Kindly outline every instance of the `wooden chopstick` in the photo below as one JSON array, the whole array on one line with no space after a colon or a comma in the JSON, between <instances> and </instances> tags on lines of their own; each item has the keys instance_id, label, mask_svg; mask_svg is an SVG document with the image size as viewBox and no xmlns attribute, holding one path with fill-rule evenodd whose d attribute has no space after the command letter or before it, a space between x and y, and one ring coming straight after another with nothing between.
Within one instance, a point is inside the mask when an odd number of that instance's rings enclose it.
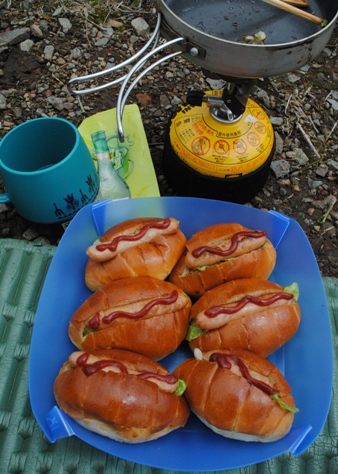
<instances>
[{"instance_id":1,"label":"wooden chopstick","mask_svg":"<svg viewBox=\"0 0 338 474\"><path fill-rule=\"evenodd\" d=\"M312 22L321 25L324 21L325 20L321 18L309 13L302 10L289 4L288 4L281 0L261 0L264 2L271 5L281 9L295 15Z\"/></svg>"},{"instance_id":2,"label":"wooden chopstick","mask_svg":"<svg viewBox=\"0 0 338 474\"><path fill-rule=\"evenodd\" d=\"M309 6L309 3L307 1L303 0L281 0L285 3L298 7L302 8L303 7L305 8Z\"/></svg>"}]
</instances>

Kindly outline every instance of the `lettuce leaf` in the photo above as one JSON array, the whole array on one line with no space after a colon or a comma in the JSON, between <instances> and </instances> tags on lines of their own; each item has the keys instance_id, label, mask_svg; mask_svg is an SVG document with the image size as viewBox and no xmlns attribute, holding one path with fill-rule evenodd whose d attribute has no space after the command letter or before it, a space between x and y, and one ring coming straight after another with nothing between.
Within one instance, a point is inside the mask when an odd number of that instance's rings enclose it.
<instances>
[{"instance_id":1,"label":"lettuce leaf","mask_svg":"<svg viewBox=\"0 0 338 474\"><path fill-rule=\"evenodd\" d=\"M289 293L293 295L296 301L298 301L299 295L299 288L298 283L295 282L285 287L284 290L287 293Z\"/></svg>"},{"instance_id":2,"label":"lettuce leaf","mask_svg":"<svg viewBox=\"0 0 338 474\"><path fill-rule=\"evenodd\" d=\"M299 409L297 407L293 406L288 406L285 402L281 400L278 393L276 393L270 397L275 400L279 405L282 409L289 411L293 412L291 413L295 413L299 412Z\"/></svg>"},{"instance_id":3,"label":"lettuce leaf","mask_svg":"<svg viewBox=\"0 0 338 474\"><path fill-rule=\"evenodd\" d=\"M178 396L180 396L185 392L186 388L186 384L184 380L180 379L178 379L178 385L175 391L175 394Z\"/></svg>"},{"instance_id":4,"label":"lettuce leaf","mask_svg":"<svg viewBox=\"0 0 338 474\"><path fill-rule=\"evenodd\" d=\"M93 329L86 327L83 329L83 333L82 333L84 337L91 333L96 332Z\"/></svg>"},{"instance_id":5,"label":"lettuce leaf","mask_svg":"<svg viewBox=\"0 0 338 474\"><path fill-rule=\"evenodd\" d=\"M197 326L195 320L193 320L188 329L188 332L186 338L187 341L191 341L194 339L195 339L201 335L206 331Z\"/></svg>"}]
</instances>

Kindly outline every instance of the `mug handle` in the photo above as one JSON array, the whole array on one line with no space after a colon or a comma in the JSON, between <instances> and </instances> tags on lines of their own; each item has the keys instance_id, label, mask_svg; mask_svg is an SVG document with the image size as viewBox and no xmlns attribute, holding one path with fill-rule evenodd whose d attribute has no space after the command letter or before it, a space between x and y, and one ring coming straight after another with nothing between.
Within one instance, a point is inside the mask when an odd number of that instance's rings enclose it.
<instances>
[{"instance_id":1,"label":"mug handle","mask_svg":"<svg viewBox=\"0 0 338 474\"><path fill-rule=\"evenodd\" d=\"M0 194L0 204L2 203L6 203L11 202L9 195L6 193L2 193L4 194Z\"/></svg>"}]
</instances>

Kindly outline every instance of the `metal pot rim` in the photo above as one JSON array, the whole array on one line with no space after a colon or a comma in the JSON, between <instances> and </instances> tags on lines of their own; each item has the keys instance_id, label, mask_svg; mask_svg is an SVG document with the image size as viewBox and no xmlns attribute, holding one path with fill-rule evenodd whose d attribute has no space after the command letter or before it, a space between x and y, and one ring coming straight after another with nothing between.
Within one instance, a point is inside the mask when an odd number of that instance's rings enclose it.
<instances>
[{"instance_id":1,"label":"metal pot rim","mask_svg":"<svg viewBox=\"0 0 338 474\"><path fill-rule=\"evenodd\" d=\"M170 28L174 30L179 35L185 37L184 33L176 30L172 24L172 18L174 17L177 22L180 23L187 29L194 32L199 38L207 38L220 44L231 45L250 49L266 49L271 50L288 48L315 41L316 38L322 36L329 29L333 27L338 18L338 6L335 16L325 26L315 33L311 35L301 39L285 43L271 44L249 44L223 39L200 30L186 22L170 9L164 0L156 0L159 12L162 14L163 18Z\"/></svg>"}]
</instances>

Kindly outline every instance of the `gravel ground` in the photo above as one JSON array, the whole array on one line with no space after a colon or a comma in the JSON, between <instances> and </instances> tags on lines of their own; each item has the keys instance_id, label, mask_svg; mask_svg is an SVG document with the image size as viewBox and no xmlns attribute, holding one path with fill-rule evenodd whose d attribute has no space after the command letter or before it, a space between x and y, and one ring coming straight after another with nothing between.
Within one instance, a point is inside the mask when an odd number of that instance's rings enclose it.
<instances>
[{"instance_id":1,"label":"gravel ground","mask_svg":"<svg viewBox=\"0 0 338 474\"><path fill-rule=\"evenodd\" d=\"M0 138L15 126L31 118L56 115L68 119L78 126L83 118L77 98L69 94L66 85L70 78L96 72L120 63L140 49L145 41L142 32L136 29L133 20L143 17L152 32L155 22L154 1L67 1L7 1L0 1ZM276 134L276 149L267 183L264 188L248 205L258 208L277 210L297 220L310 240L323 276L338 276L338 206L336 202L338 195L338 31L337 26L328 45L317 59L300 70L291 72L282 77L271 78L271 82L277 93L277 97L261 89L255 89L251 95L268 113ZM219 82L179 56L152 71L142 79L130 96L129 101L139 105L162 196L174 194L163 174L161 162L165 129L171 116L190 90L207 90L218 88ZM57 245L61 234L53 227L31 224L20 217L11 204L0 204L0 238L23 239ZM115 107L119 86L84 96L83 105L88 115ZM0 192L4 186L0 180Z\"/></svg>"}]
</instances>

